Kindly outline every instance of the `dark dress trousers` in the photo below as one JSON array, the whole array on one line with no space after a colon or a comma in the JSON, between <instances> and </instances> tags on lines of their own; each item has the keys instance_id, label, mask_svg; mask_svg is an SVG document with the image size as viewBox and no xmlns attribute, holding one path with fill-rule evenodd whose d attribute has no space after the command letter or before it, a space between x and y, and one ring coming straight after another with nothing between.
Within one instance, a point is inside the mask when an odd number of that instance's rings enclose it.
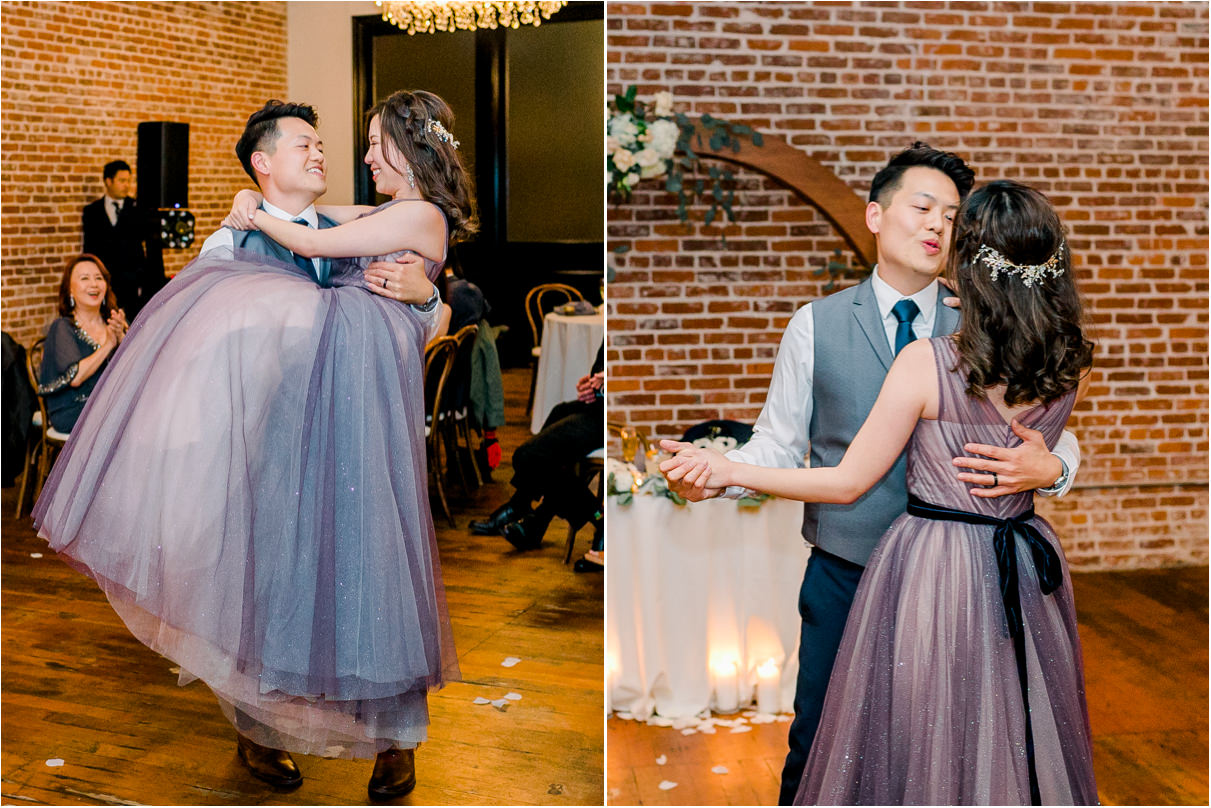
<instances>
[{"instance_id":1,"label":"dark dress trousers","mask_svg":"<svg viewBox=\"0 0 1211 808\"><path fill-rule=\"evenodd\" d=\"M576 525L590 518L597 508L597 501L593 494L573 473L575 463L591 452L602 447L604 442L605 418L604 398L598 397L588 403L577 400L560 403L553 408L540 431L516 449L512 460L514 475L511 482L520 498L541 499L552 506L555 514ZM600 349L590 374L596 373L604 368L604 352Z\"/></svg>"}]
</instances>

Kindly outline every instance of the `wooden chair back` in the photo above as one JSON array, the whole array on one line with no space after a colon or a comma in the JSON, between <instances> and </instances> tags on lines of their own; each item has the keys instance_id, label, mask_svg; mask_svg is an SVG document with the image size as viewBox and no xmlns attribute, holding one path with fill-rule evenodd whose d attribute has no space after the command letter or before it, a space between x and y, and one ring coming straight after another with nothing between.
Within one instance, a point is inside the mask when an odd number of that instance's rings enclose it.
<instances>
[{"instance_id":1,"label":"wooden chair back","mask_svg":"<svg viewBox=\"0 0 1211 808\"><path fill-rule=\"evenodd\" d=\"M525 305L526 313L531 330L534 348L541 345L543 317L557 305L585 299L578 289L566 284L556 283L538 285L531 289L526 297Z\"/></svg>"}]
</instances>

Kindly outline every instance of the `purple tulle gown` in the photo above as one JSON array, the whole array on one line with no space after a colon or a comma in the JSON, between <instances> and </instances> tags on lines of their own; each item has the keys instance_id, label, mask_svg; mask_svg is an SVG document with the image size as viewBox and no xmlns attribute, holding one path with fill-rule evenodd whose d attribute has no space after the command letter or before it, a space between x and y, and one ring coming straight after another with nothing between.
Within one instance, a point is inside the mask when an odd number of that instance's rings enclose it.
<instances>
[{"instance_id":1,"label":"purple tulle gown","mask_svg":"<svg viewBox=\"0 0 1211 808\"><path fill-rule=\"evenodd\" d=\"M180 665L182 684L198 677L214 691L226 715L243 735L265 745L329 757L369 757L394 745L407 748L425 739L428 722L426 693L458 675L427 492L423 399L424 323L409 306L368 292L362 275L371 258L334 260L328 282L321 286L303 270L260 255L220 248L196 259L165 287L140 314L83 412L33 512L39 533L69 563L95 579L136 638ZM433 278L441 264L425 260Z\"/></svg>"},{"instance_id":2,"label":"purple tulle gown","mask_svg":"<svg viewBox=\"0 0 1211 808\"><path fill-rule=\"evenodd\" d=\"M1038 798L1044 805L1097 804L1081 653L1068 568L1057 537L1045 520L1035 517L1028 522L1055 554L1042 568L1057 587L1048 595L1041 592L1034 551L1015 533L1011 539L1016 556L1023 631L1018 634L1029 697L1029 744L1018 659L1001 590L993 526L903 515L891 525L871 557L857 591L829 685L820 724L796 798L795 804L1031 805L1031 746ZM968 398L951 337L931 339L938 368L940 407L938 420L920 420L909 442L907 482L910 495L932 505L1004 519L1021 514L1033 505L1030 492L991 499L971 497L969 485L956 480L952 458L964 455L965 442L1012 446L1021 443L990 401ZM1074 401L1074 392L1020 415L1022 424L1042 432L1049 447L1059 439Z\"/></svg>"}]
</instances>

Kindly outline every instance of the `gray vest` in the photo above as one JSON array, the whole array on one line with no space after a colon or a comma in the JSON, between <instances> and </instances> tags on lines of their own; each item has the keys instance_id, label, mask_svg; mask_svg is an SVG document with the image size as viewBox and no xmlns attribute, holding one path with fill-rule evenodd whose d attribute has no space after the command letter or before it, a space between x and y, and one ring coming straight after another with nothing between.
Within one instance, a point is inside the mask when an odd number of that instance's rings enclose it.
<instances>
[{"instance_id":1,"label":"gray vest","mask_svg":"<svg viewBox=\"0 0 1211 808\"><path fill-rule=\"evenodd\" d=\"M862 284L813 302L814 352L812 417L809 428L811 467L837 466L874 405L893 358L869 277ZM828 552L863 566L884 532L896 518L906 511L907 499L905 454L901 454L887 474L858 500L850 505L806 503L802 533L806 540ZM951 333L958 327L958 312L940 301L951 292L940 286L933 336Z\"/></svg>"},{"instance_id":2,"label":"gray vest","mask_svg":"<svg viewBox=\"0 0 1211 808\"><path fill-rule=\"evenodd\" d=\"M271 239L260 230L233 230L233 248L249 251L256 254L271 256L285 263L294 264L294 253ZM320 259L320 275L316 277L313 264L312 278L321 284L326 282L331 270L331 262L327 257ZM319 228L323 229L337 226L337 222L325 216L317 214Z\"/></svg>"}]
</instances>

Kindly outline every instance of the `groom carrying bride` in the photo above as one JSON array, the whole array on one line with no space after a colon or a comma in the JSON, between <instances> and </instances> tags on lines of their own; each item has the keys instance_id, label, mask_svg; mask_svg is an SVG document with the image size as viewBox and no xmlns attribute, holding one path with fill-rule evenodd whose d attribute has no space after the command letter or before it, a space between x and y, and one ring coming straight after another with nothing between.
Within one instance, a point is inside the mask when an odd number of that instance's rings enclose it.
<instances>
[{"instance_id":1,"label":"groom carrying bride","mask_svg":"<svg viewBox=\"0 0 1211 808\"><path fill-rule=\"evenodd\" d=\"M790 320L782 339L768 393L751 441L728 454L729 459L770 467L801 468L810 451L810 467L837 466L873 406L896 354L912 340L953 333L960 319L947 298L950 293L937 279L948 254L953 217L974 183L974 174L960 157L918 143L893 157L872 181L865 221L877 241L877 264L863 283L801 307ZM872 550L908 502L904 454L877 485L851 505L805 503L802 535L813 547L800 592L799 670L787 758L782 775L779 804L792 804L816 733L829 680L857 586ZM1012 429L1022 443L1014 448L970 444L965 449L981 458L954 458L954 469L938 471L977 485L973 496L998 497L1030 490L1046 495L1062 495L1070 488L1080 457L1076 439L1066 431L1052 454L1039 432L1013 422ZM699 488L678 478L669 480L670 489L692 501L744 494L743 489Z\"/></svg>"}]
</instances>

